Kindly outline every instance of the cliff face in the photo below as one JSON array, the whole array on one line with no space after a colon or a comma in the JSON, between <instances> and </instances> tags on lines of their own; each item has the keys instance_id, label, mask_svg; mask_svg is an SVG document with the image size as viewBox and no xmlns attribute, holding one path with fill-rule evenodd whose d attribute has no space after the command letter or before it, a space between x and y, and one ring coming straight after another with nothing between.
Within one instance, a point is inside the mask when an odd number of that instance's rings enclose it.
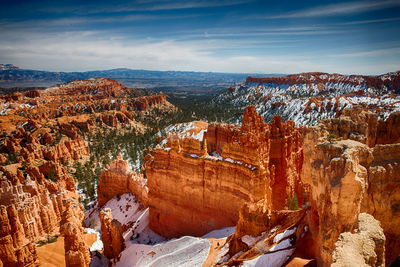
<instances>
[{"instance_id":1,"label":"cliff face","mask_svg":"<svg viewBox=\"0 0 400 267\"><path fill-rule=\"evenodd\" d=\"M296 169L301 167L301 153L300 135L291 122L284 123L278 118L271 124L264 123L263 118L257 114L254 107L248 107L245 112L242 126L210 124L203 139L199 140L191 137L182 138L176 135L169 136L167 148L159 148L154 150L154 157L147 166L146 174L148 181L149 192L150 226L153 230L167 237L174 237L184 235L202 235L214 229L236 224L239 217L239 210L245 202L256 202L264 198L267 206L280 208L287 206L288 198L295 193L302 196L298 191L301 187L295 177ZM281 184L281 192L271 192L271 184ZM279 175L279 179L273 180L269 178L272 171L275 175ZM279 196L279 201L271 202L272 195Z\"/></svg>"},{"instance_id":2,"label":"cliff face","mask_svg":"<svg viewBox=\"0 0 400 267\"><path fill-rule=\"evenodd\" d=\"M99 185L97 189L98 195L98 205L101 207L118 194L121 195L125 193L131 193L136 196L137 201L139 201L143 206L147 207L148 198L147 194L148 194L147 182L146 181L141 174L137 174L130 169L128 162L123 160L119 156L119 158L112 162L101 172Z\"/></svg>"},{"instance_id":3,"label":"cliff face","mask_svg":"<svg viewBox=\"0 0 400 267\"><path fill-rule=\"evenodd\" d=\"M398 178L400 175L400 143L395 144L378 145L373 148L372 152L373 160L368 167L368 179L367 194L363 204L362 211L366 212L374 216L374 218L380 221L383 230L386 238L385 247L386 263L391 263L400 253L400 229L396 226L400 225L400 182Z\"/></svg>"},{"instance_id":4,"label":"cliff face","mask_svg":"<svg viewBox=\"0 0 400 267\"><path fill-rule=\"evenodd\" d=\"M399 144L388 144L369 147L365 144L372 145L376 142L368 142L374 135L378 141L381 131L369 126L359 136L367 137L362 139L366 144L350 140L340 140L322 141L325 136L324 123L318 127L309 129L304 140L304 163L301 177L304 183L311 186L310 200L311 204L311 213L309 217L310 230L315 241L314 253L322 267L332 264L332 252L341 232L353 232L357 227L357 217L362 212L367 212L380 222L386 238L386 262L390 263L399 254L399 232L394 225L399 223L397 206L400 201L399 192L400 184L396 179L399 175L400 156L399 151ZM385 132L396 132L398 127L390 123L398 114L392 114L390 121L374 123L372 125L393 125L385 130ZM397 138L388 138L383 139L398 142ZM341 138L347 138L347 135L340 135ZM344 121L340 117L337 121Z\"/></svg>"},{"instance_id":5,"label":"cliff face","mask_svg":"<svg viewBox=\"0 0 400 267\"><path fill-rule=\"evenodd\" d=\"M371 162L372 156L366 145L350 140L344 140L332 144L328 142L316 144L318 145L309 149L313 149L313 156L309 159L305 159L307 163L311 165L311 173L304 172L302 176L311 186L311 206L312 218L318 220L310 222L310 229L313 236L317 237L316 242L318 245L318 257L319 263L325 266L329 266L331 262L331 254L334 248L334 245L340 233L345 232L352 231L355 227L358 215L361 210L361 202L366 191L367 177L367 172L365 166Z\"/></svg>"}]
</instances>

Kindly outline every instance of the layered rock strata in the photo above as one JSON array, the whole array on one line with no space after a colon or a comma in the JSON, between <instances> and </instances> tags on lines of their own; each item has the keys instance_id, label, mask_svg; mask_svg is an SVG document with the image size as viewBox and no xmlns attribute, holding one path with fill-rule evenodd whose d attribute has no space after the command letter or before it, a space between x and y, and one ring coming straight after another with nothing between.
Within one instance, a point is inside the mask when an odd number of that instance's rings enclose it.
<instances>
[{"instance_id":1,"label":"layered rock strata","mask_svg":"<svg viewBox=\"0 0 400 267\"><path fill-rule=\"evenodd\" d=\"M121 195L125 193L131 193L136 196L137 201L138 201L145 207L147 207L148 199L148 193L147 182L142 175L137 173L133 172L129 166L127 161L122 160L119 156L117 159L112 162L101 172L99 185L97 189L98 195L98 203L99 207L103 206L111 199L117 195Z\"/></svg>"},{"instance_id":2,"label":"layered rock strata","mask_svg":"<svg viewBox=\"0 0 400 267\"><path fill-rule=\"evenodd\" d=\"M191 137L182 138L177 135L169 135L166 148L158 148L154 150L154 157L147 166L146 174L148 181L149 192L150 226L153 230L167 237L174 237L184 235L202 235L214 229L236 224L239 217L239 211L244 203L265 199L266 207L280 209L287 207L289 198L296 194L302 204L303 189L297 177L302 164L301 135L292 122L282 123L281 119L277 118L270 124L264 123L263 118L257 114L254 107L249 107L245 110L242 126L238 126L222 124L210 124L202 140ZM277 187L281 191L271 192L271 186ZM280 199L272 202L273 196ZM272 180L270 173L277 178Z\"/></svg>"}]
</instances>

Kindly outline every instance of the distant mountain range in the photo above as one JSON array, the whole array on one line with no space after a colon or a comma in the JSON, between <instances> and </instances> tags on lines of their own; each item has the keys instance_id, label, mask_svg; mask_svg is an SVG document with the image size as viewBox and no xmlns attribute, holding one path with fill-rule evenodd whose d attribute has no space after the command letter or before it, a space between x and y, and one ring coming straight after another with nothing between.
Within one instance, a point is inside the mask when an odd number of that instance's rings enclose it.
<instances>
[{"instance_id":1,"label":"distant mountain range","mask_svg":"<svg viewBox=\"0 0 400 267\"><path fill-rule=\"evenodd\" d=\"M180 91L204 93L211 93L220 92L236 84L244 82L248 76L262 77L271 76L282 76L278 74L260 74L242 73L244 74L230 73L200 72L182 71L163 71L135 70L123 68L116 69L81 72L52 72L46 71L21 69L11 64L0 64L0 87L6 88L21 87L45 87L63 83L78 79L99 78L109 78L114 79L122 83L128 87L154 89L152 90Z\"/></svg>"}]
</instances>

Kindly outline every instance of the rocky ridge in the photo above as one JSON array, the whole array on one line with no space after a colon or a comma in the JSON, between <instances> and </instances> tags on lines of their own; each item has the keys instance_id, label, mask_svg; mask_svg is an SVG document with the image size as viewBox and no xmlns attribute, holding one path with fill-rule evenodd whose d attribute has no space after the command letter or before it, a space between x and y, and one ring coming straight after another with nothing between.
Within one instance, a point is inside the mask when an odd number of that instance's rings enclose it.
<instances>
[{"instance_id":1,"label":"rocky ridge","mask_svg":"<svg viewBox=\"0 0 400 267\"><path fill-rule=\"evenodd\" d=\"M258 78L248 77L245 83L231 88L216 98L215 101L243 107L250 104L256 106L257 112L270 122L275 115L280 115L286 120L293 120L297 126L302 125L317 125L320 120L327 118L334 118L340 115L346 109L358 107L376 112L381 119L386 119L391 113L400 109L400 71L377 76L346 75L322 73L305 73L276 77Z\"/></svg>"}]
</instances>

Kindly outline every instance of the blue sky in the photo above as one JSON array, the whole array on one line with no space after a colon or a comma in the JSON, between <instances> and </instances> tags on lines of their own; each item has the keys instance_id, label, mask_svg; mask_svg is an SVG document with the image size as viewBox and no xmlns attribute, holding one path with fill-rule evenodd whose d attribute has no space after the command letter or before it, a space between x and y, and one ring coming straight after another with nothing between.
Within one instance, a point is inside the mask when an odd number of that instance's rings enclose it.
<instances>
[{"instance_id":1,"label":"blue sky","mask_svg":"<svg viewBox=\"0 0 400 267\"><path fill-rule=\"evenodd\" d=\"M215 0L198 1L186 0L168 1L162 0L110 1L8 1L0 0L0 63L11 63L23 68L57 71L79 71L120 68L159 70L177 70L260 73L294 73L312 71L334 72L352 74L379 74L400 69L400 0L360 1L275 1Z\"/></svg>"}]
</instances>

